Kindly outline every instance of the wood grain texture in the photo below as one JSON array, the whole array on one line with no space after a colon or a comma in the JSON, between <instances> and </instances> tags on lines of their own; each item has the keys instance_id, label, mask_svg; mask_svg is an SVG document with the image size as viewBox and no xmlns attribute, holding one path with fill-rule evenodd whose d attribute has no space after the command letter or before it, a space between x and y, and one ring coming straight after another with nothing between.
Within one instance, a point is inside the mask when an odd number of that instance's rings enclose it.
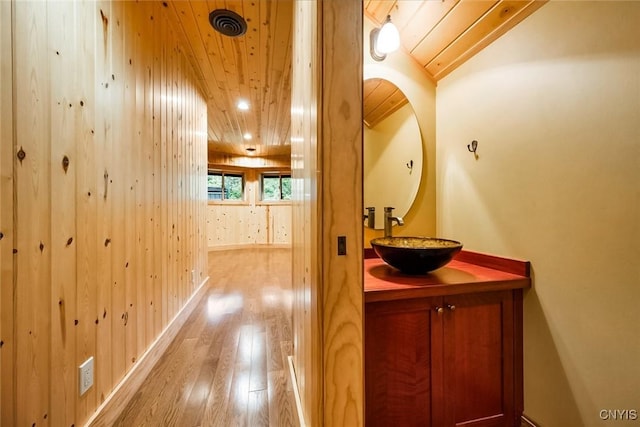
<instances>
[{"instance_id":1,"label":"wood grain texture","mask_svg":"<svg viewBox=\"0 0 640 427\"><path fill-rule=\"evenodd\" d=\"M288 164L282 168L272 167L261 169L249 169L245 167L238 167L222 166L222 170L240 173L244 175L244 199L240 201L209 201L207 206L206 229L206 242L209 250L260 245L268 245L287 246L291 245L292 227L291 219L292 205L291 201L262 201L261 174L265 172L272 172L289 173L290 169Z\"/></svg>"},{"instance_id":2,"label":"wood grain texture","mask_svg":"<svg viewBox=\"0 0 640 427\"><path fill-rule=\"evenodd\" d=\"M206 172L206 103L196 86L196 79L170 27L165 6L148 2L101 2L57 2L42 4L27 2L1 2L2 53L14 52L13 60L3 61L0 82L2 112L0 154L0 232L1 293L0 298L0 358L3 425L82 425L109 395L206 279L206 238L200 230L205 221L206 201L203 190ZM94 356L94 384L83 397L78 395L78 364Z\"/></svg>"},{"instance_id":3,"label":"wood grain texture","mask_svg":"<svg viewBox=\"0 0 640 427\"><path fill-rule=\"evenodd\" d=\"M455 311L446 310L444 316L444 401L440 402L445 408L445 425L492 426L518 425L521 414L514 414L514 406L521 406L520 402L515 401L514 387L515 383L514 369L515 355L514 350L515 336L523 331L514 331L513 291L493 292L495 293L473 294L445 297L444 306L455 306Z\"/></svg>"},{"instance_id":4,"label":"wood grain texture","mask_svg":"<svg viewBox=\"0 0 640 427\"><path fill-rule=\"evenodd\" d=\"M320 32L320 6L318 2L297 0L294 4L294 31L292 85L292 197L293 201L292 228L298 231L292 235L293 319L293 334L294 338L293 363L301 404L303 423L310 426L323 425L322 319L321 268L322 258L320 244L321 240L320 211L320 182L317 172L320 168L320 131L318 121L320 98L321 47L319 42Z\"/></svg>"},{"instance_id":5,"label":"wood grain texture","mask_svg":"<svg viewBox=\"0 0 640 427\"><path fill-rule=\"evenodd\" d=\"M214 151L242 155L249 146L257 148L256 156L290 155L289 135L290 129L291 24L293 7L293 1L265 0L259 2L248 0L230 1L220 0L168 1L168 7L174 27L184 41L185 53L195 71L208 101L208 138ZM245 18L248 28L245 36L233 38L224 36L212 29L208 19L209 12L219 8L233 10ZM244 99L250 103L250 111L240 111L235 107L239 99ZM245 141L242 135L249 131L253 136L252 141Z\"/></svg>"},{"instance_id":6,"label":"wood grain texture","mask_svg":"<svg viewBox=\"0 0 640 427\"><path fill-rule=\"evenodd\" d=\"M110 394L104 402L87 422L87 426L101 426L112 425L126 407L136 399L136 393L140 386L144 383L157 362L168 354L174 354L169 349L171 344L207 292L209 279L207 276L181 310L179 314L172 319L170 323L143 356L143 359L128 372L123 381L119 383L114 393Z\"/></svg>"},{"instance_id":7,"label":"wood grain texture","mask_svg":"<svg viewBox=\"0 0 640 427\"><path fill-rule=\"evenodd\" d=\"M502 0L487 0L475 1L463 0L425 1L403 0L392 1L384 0L371 0L364 3L365 14L377 24L381 24L389 14L393 22L399 29L402 49L409 53L414 60L423 67L427 76L434 81L441 79L546 3L546 0L524 0L520 1Z\"/></svg>"},{"instance_id":8,"label":"wood grain texture","mask_svg":"<svg viewBox=\"0 0 640 427\"><path fill-rule=\"evenodd\" d=\"M96 334L95 315L97 308L97 271L98 265L97 238L97 201L98 197L95 167L97 162L96 149L96 113L97 109L95 80L96 66L96 15L97 11L95 2L79 4L75 12L78 16L78 53L76 65L78 73L77 77L78 97L75 103L76 123L74 139L77 154L76 197L76 241L77 247L76 270L76 301L77 321L76 358L75 365L79 366L96 353ZM84 395L79 397L76 404L76 420L86 420L96 408L96 387L91 387Z\"/></svg>"},{"instance_id":9,"label":"wood grain texture","mask_svg":"<svg viewBox=\"0 0 640 427\"><path fill-rule=\"evenodd\" d=\"M113 232L112 212L113 208L113 195L110 177L114 172L113 127L112 110L97 108L95 112L95 163L94 172L96 187L96 239L94 243L97 257L100 261L97 266L96 297L96 306L92 318L96 331L96 358L101 362L95 368L96 404L100 405L113 388L114 382L112 370L112 349L113 345L111 316L113 316L112 301ZM108 21L113 15L110 1L97 1L94 13L102 18L96 29L95 76L94 74L95 97L97 105L110 105L112 101L112 94L114 87L110 85L113 60L113 32L116 26L110 25Z\"/></svg>"},{"instance_id":10,"label":"wood grain texture","mask_svg":"<svg viewBox=\"0 0 640 427\"><path fill-rule=\"evenodd\" d=\"M288 204L233 205L223 204L209 204L207 210L207 244L209 249L243 246L262 245L290 245L292 232L291 227L291 214L292 206Z\"/></svg>"},{"instance_id":11,"label":"wood grain texture","mask_svg":"<svg viewBox=\"0 0 640 427\"><path fill-rule=\"evenodd\" d=\"M362 215L362 89L360 84L362 77L361 51L362 11L359 1L337 2L300 1L295 3L294 31L292 117L292 148L294 187L293 229L303 231L294 233L293 247L294 307L294 363L305 424L310 425L362 425L364 416L362 345L362 228L359 219ZM347 256L336 256L337 235L347 236ZM335 31L337 27L349 31Z\"/></svg>"},{"instance_id":12,"label":"wood grain texture","mask_svg":"<svg viewBox=\"0 0 640 427\"><path fill-rule=\"evenodd\" d=\"M522 394L517 390L521 387L522 373L518 367L522 362L521 342L522 336L521 322L517 318L517 313L521 308L521 289L487 293L483 292L378 302L366 303L366 391L367 425L388 425L392 424L430 426L516 426L520 424Z\"/></svg>"},{"instance_id":13,"label":"wood grain texture","mask_svg":"<svg viewBox=\"0 0 640 427\"><path fill-rule=\"evenodd\" d=\"M399 109L408 102L406 95L392 83L387 80L378 78L371 78L363 81L363 123L369 127L372 128Z\"/></svg>"},{"instance_id":14,"label":"wood grain texture","mask_svg":"<svg viewBox=\"0 0 640 427\"><path fill-rule=\"evenodd\" d=\"M503 0L494 7L464 33L427 63L424 67L436 80L443 78L459 66L537 10L545 4L548 0L514 1Z\"/></svg>"},{"instance_id":15,"label":"wood grain texture","mask_svg":"<svg viewBox=\"0 0 640 427\"><path fill-rule=\"evenodd\" d=\"M72 3L60 3L59 7L51 9L48 14L49 26L61 29L50 36L52 44L61 48L57 52L50 52L52 81L60 81L60 85L53 85L51 89L51 136L57 143L51 145L51 157L54 161L51 172L51 186L56 189L57 203L52 204L51 220L56 226L52 228L52 246L51 250L52 266L51 324L52 356L51 404L60 410L51 412L50 419L51 425L70 425L75 421L76 399L69 398L77 393L76 339L78 335L75 323L77 316L77 305L75 300L77 271L76 264L77 255L76 204L77 148L75 142L75 130L78 116L73 106L79 97L78 86L74 83L78 77L74 66L77 62L78 54L74 9ZM65 171L64 164L69 161Z\"/></svg>"},{"instance_id":16,"label":"wood grain texture","mask_svg":"<svg viewBox=\"0 0 640 427\"><path fill-rule=\"evenodd\" d=\"M14 310L13 306L14 296L13 244L14 240L13 222L14 192L13 184L14 178L13 109L13 65L11 60L2 60L0 64L0 244L0 402L0 425L15 425L15 396L13 392L14 376L13 366L14 342ZM12 27L11 11L12 7L11 2L0 2L0 57L9 58L11 54L13 39L11 31Z\"/></svg>"},{"instance_id":17,"label":"wood grain texture","mask_svg":"<svg viewBox=\"0 0 640 427\"><path fill-rule=\"evenodd\" d=\"M363 201L362 162L362 46L362 6L360 1L353 0L344 2L322 2L322 42L323 46L321 91L322 95L322 172L321 231L322 241L322 312L324 400L324 426L359 426L364 424L363 301L363 257L362 253L363 243L362 210ZM337 237L346 236L346 256L337 256Z\"/></svg>"},{"instance_id":18,"label":"wood grain texture","mask_svg":"<svg viewBox=\"0 0 640 427\"><path fill-rule=\"evenodd\" d=\"M167 6L175 32L183 42L185 54L194 70L208 102L208 136L211 151L234 157L238 165L246 159L246 147L256 148L258 156L289 156L291 146L289 142L291 81L292 9L294 1L264 0L258 2L251 0L198 0L184 1L167 1ZM435 81L447 74L541 6L545 1L452 0L434 1L400 0L368 0L363 3L366 15L379 25L389 14L400 31L403 48L423 67L428 78ZM235 38L223 37L211 28L208 21L209 12L218 8L231 9L245 18L249 30L244 36ZM241 97L251 103L250 111L238 111L236 104ZM254 137L246 142L241 136L248 130Z\"/></svg>"},{"instance_id":19,"label":"wood grain texture","mask_svg":"<svg viewBox=\"0 0 640 427\"><path fill-rule=\"evenodd\" d=\"M259 249L209 252L209 260L211 281L198 305L137 391L130 389L131 400L108 425L120 426L141 425L274 426L282 427L298 425L292 388L282 363L291 350L291 337L289 333L291 321L291 249ZM252 258L251 268L247 268L246 258ZM281 363L271 364L274 359ZM105 425L105 419L99 425Z\"/></svg>"},{"instance_id":20,"label":"wood grain texture","mask_svg":"<svg viewBox=\"0 0 640 427\"><path fill-rule=\"evenodd\" d=\"M16 290L13 303L15 308L14 326L15 334L14 384L16 425L47 425L51 410L49 398L51 343L50 337L51 253L51 233L50 148L50 91L46 9L35 3L14 3L14 28L21 31L14 31L14 52L21 52L14 57L14 118L15 176L14 213Z\"/></svg>"},{"instance_id":21,"label":"wood grain texture","mask_svg":"<svg viewBox=\"0 0 640 427\"><path fill-rule=\"evenodd\" d=\"M126 325L124 318L126 310L126 248L127 244L126 235L126 217L125 201L127 190L127 184L125 176L124 160L114 161L114 168L109 175L109 189L112 207L111 217L112 221L112 263L111 267L112 283L110 312L106 314L111 323L112 344L111 349L111 356L113 384L120 383L126 372L126 351L125 347ZM124 104L125 97L125 90L124 71L125 67L124 48L124 30L125 14L124 5L120 2L112 2L111 7L111 14L108 18L111 24L112 65L108 83L111 89L111 102ZM128 140L125 130L125 124L128 120L124 108L111 110L112 128L112 145L114 160L119 159L116 153L127 152Z\"/></svg>"},{"instance_id":22,"label":"wood grain texture","mask_svg":"<svg viewBox=\"0 0 640 427\"><path fill-rule=\"evenodd\" d=\"M366 419L366 426L412 425L417 427L429 425L432 418L430 399L432 382L431 375L431 343L432 317L429 310L413 310L403 307L396 311L376 313L376 306L372 304L366 307L365 347Z\"/></svg>"}]
</instances>

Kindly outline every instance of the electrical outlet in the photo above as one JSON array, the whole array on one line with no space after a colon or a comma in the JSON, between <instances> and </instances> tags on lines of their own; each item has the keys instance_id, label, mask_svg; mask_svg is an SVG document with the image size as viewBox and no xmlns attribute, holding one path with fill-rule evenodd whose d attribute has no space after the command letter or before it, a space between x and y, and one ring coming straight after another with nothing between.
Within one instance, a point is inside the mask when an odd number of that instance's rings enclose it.
<instances>
[{"instance_id":1,"label":"electrical outlet","mask_svg":"<svg viewBox=\"0 0 640 427\"><path fill-rule=\"evenodd\" d=\"M196 284L196 274L195 270L191 270L191 284L194 285Z\"/></svg>"},{"instance_id":2,"label":"electrical outlet","mask_svg":"<svg viewBox=\"0 0 640 427\"><path fill-rule=\"evenodd\" d=\"M94 379L94 361L93 357L91 357L79 366L79 393L81 397L87 390L92 387Z\"/></svg>"}]
</instances>

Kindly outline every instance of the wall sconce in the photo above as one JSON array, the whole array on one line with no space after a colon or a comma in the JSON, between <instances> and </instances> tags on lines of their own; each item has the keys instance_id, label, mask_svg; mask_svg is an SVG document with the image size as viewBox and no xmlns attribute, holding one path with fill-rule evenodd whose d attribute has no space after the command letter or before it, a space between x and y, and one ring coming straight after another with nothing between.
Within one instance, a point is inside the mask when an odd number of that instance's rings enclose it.
<instances>
[{"instance_id":1,"label":"wall sconce","mask_svg":"<svg viewBox=\"0 0 640 427\"><path fill-rule=\"evenodd\" d=\"M399 48L400 42L398 29L395 26L391 21L389 14L387 17L381 28L374 28L370 33L370 54L373 59L377 61L381 61L385 59L388 53L394 52Z\"/></svg>"}]
</instances>

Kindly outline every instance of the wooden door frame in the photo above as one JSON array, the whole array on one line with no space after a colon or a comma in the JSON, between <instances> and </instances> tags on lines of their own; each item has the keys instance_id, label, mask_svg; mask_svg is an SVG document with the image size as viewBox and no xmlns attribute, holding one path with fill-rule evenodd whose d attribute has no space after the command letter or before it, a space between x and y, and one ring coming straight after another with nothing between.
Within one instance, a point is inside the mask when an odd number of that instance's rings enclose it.
<instances>
[{"instance_id":1,"label":"wooden door frame","mask_svg":"<svg viewBox=\"0 0 640 427\"><path fill-rule=\"evenodd\" d=\"M294 328L294 362L303 415L303 424L314 426L364 426L363 288L363 252L362 103L362 25L363 15L362 0L299 0L295 3L294 46L292 111L301 110L292 116L292 139L299 139L300 143L292 141L292 167L294 178L299 184L294 192L293 236ZM312 54L305 56L305 49Z\"/></svg>"}]
</instances>

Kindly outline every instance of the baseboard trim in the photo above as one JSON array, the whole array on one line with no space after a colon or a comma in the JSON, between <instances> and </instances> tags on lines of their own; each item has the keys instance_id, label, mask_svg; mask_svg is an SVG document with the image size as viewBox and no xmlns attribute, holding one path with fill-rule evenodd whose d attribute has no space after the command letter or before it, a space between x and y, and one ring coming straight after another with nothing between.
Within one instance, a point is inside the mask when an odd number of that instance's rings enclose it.
<instances>
[{"instance_id":1,"label":"baseboard trim","mask_svg":"<svg viewBox=\"0 0 640 427\"><path fill-rule=\"evenodd\" d=\"M298 387L297 378L295 373L295 369L293 361L293 356L289 355L288 357L288 361L290 377L292 383L298 416L300 427L306 427L303 415L302 406L301 400Z\"/></svg>"},{"instance_id":2,"label":"baseboard trim","mask_svg":"<svg viewBox=\"0 0 640 427\"><path fill-rule=\"evenodd\" d=\"M521 423L523 427L538 427L538 425L536 424L525 415L523 414L521 417Z\"/></svg>"},{"instance_id":3,"label":"baseboard trim","mask_svg":"<svg viewBox=\"0 0 640 427\"><path fill-rule=\"evenodd\" d=\"M98 408L91 418L85 423L85 427L111 426L133 397L152 369L168 347L202 298L206 293L209 277L207 276L178 313L174 317L132 368Z\"/></svg>"}]
</instances>

